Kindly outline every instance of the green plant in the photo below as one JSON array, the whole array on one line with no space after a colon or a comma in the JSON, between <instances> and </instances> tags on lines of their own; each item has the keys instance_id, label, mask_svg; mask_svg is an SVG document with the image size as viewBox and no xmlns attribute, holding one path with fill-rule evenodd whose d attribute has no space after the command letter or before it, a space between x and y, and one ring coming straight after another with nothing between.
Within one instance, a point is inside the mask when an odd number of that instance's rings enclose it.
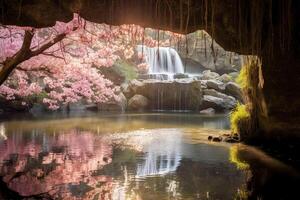
<instances>
[{"instance_id":1,"label":"green plant","mask_svg":"<svg viewBox=\"0 0 300 200\"><path fill-rule=\"evenodd\" d=\"M125 60L118 60L114 65L113 67L115 71L116 71L120 74L124 76L126 81L132 80L137 78L138 74L136 68L133 63L130 62Z\"/></svg>"},{"instance_id":2,"label":"green plant","mask_svg":"<svg viewBox=\"0 0 300 200\"><path fill-rule=\"evenodd\" d=\"M244 65L241 69L241 70L238 76L235 80L235 82L239 84L243 90L244 89L248 87L246 86L249 86L248 81L248 71L249 67L248 65Z\"/></svg>"},{"instance_id":3,"label":"green plant","mask_svg":"<svg viewBox=\"0 0 300 200\"><path fill-rule=\"evenodd\" d=\"M239 152L238 150L238 146L232 146L230 149L230 154L229 161L233 163L237 166L238 169L243 170L249 169L249 164L244 161L240 159L238 154Z\"/></svg>"},{"instance_id":4,"label":"green plant","mask_svg":"<svg viewBox=\"0 0 300 200\"><path fill-rule=\"evenodd\" d=\"M240 134L240 129L246 128L246 129L248 128L242 126L246 126L247 123L250 119L250 115L247 109L247 106L239 103L238 104L235 109L231 112L230 117L231 126L231 130L233 134Z\"/></svg>"}]
</instances>

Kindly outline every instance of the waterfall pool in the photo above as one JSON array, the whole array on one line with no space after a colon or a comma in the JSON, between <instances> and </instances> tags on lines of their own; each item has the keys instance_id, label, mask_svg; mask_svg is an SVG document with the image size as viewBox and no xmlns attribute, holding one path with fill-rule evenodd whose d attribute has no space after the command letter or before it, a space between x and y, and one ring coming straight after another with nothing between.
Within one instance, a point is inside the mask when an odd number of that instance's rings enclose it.
<instances>
[{"instance_id":1,"label":"waterfall pool","mask_svg":"<svg viewBox=\"0 0 300 200\"><path fill-rule=\"evenodd\" d=\"M241 198L247 194L246 185L249 175L251 164L239 160L236 154L241 147L247 154L248 148L222 143L211 143L207 141L207 135L224 133L229 129L228 116L224 115L206 116L197 114L175 113L150 113L148 114L96 114L77 116L63 116L59 115L34 117L29 120L16 117L9 120L3 120L0 124L0 176L1 180L0 199L114 199L118 200L133 199L151 200L156 199L228 199ZM275 162L278 167L278 161L274 161L264 154L258 154L259 158L268 160L268 164Z\"/></svg>"}]
</instances>

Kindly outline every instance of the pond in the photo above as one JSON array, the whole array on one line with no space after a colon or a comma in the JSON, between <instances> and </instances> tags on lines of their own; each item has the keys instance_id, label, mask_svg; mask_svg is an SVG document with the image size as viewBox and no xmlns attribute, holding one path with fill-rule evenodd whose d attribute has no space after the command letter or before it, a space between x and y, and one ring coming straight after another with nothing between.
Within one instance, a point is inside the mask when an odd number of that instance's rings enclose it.
<instances>
[{"instance_id":1,"label":"pond","mask_svg":"<svg viewBox=\"0 0 300 200\"><path fill-rule=\"evenodd\" d=\"M294 183L299 183L297 178L298 172L254 148L243 145L234 145L223 143L211 143L207 141L208 135L215 135L227 133L229 128L228 115L205 116L196 114L179 113L149 113L147 114L95 114L75 116L54 115L50 116L41 116L24 119L17 117L1 121L0 126L0 199L114 199L118 200L133 199L139 200L162 199L218 199L222 200L247 198L248 190L257 191L255 196L264 196L268 195L257 189L267 186L269 178L265 173L273 174L274 169L279 174L285 173L284 177L295 177ZM264 174L264 183L258 178L249 175L250 171L254 174ZM252 163L256 163L255 169L261 166L258 171L262 173L253 173L253 167ZM256 185L260 181L263 185Z\"/></svg>"}]
</instances>

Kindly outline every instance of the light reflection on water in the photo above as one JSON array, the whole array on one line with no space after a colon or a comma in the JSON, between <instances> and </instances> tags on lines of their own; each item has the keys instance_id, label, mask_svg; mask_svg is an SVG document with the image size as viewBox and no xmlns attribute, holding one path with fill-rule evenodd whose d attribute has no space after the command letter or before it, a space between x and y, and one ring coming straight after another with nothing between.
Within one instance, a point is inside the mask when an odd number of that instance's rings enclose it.
<instances>
[{"instance_id":1,"label":"light reflection on water","mask_svg":"<svg viewBox=\"0 0 300 200\"><path fill-rule=\"evenodd\" d=\"M221 133L228 128L228 119L223 116L210 117L206 118L198 115L170 115L146 114L144 115L103 116L62 118L55 119L49 118L26 120L11 120L0 124L1 135L0 142L0 199L13 199L29 197L34 198L57 199L134 199L138 200L163 199L232 199L245 188L247 172L237 169L236 165L230 162L230 145L222 144L207 144L207 135Z\"/></svg>"}]
</instances>

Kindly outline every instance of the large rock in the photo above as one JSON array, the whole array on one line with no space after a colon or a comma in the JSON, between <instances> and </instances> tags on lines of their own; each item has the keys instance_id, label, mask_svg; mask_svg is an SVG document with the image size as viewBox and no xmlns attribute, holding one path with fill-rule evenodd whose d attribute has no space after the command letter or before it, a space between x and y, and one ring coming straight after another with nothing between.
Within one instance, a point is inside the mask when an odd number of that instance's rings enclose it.
<instances>
[{"instance_id":1,"label":"large rock","mask_svg":"<svg viewBox=\"0 0 300 200\"><path fill-rule=\"evenodd\" d=\"M121 92L114 98L106 102L100 103L97 106L97 110L104 111L125 111L125 110L127 106L127 100L124 94Z\"/></svg>"},{"instance_id":2,"label":"large rock","mask_svg":"<svg viewBox=\"0 0 300 200\"><path fill-rule=\"evenodd\" d=\"M170 81L148 80L142 82L136 81L131 81L126 88L126 97L129 99L136 94L142 95L149 100L149 108L152 109L177 110L198 110L202 100L203 94L202 95L201 81L197 81L192 79L178 79L180 80Z\"/></svg>"},{"instance_id":3,"label":"large rock","mask_svg":"<svg viewBox=\"0 0 300 200\"><path fill-rule=\"evenodd\" d=\"M220 81L224 83L227 83L233 80L233 79L230 75L226 74L224 74L222 75L216 79L216 80Z\"/></svg>"},{"instance_id":4,"label":"large rock","mask_svg":"<svg viewBox=\"0 0 300 200\"><path fill-rule=\"evenodd\" d=\"M142 111L146 109L149 105L149 100L145 97L143 95L139 95L137 94L135 95L131 98L130 99L128 102L128 108L129 110Z\"/></svg>"},{"instance_id":5,"label":"large rock","mask_svg":"<svg viewBox=\"0 0 300 200\"><path fill-rule=\"evenodd\" d=\"M212 108L216 110L217 111L221 112L230 110L234 107L228 102L228 100L213 96L208 95L204 95L202 103L200 107L201 110L209 108Z\"/></svg>"},{"instance_id":6,"label":"large rock","mask_svg":"<svg viewBox=\"0 0 300 200\"><path fill-rule=\"evenodd\" d=\"M123 93L126 97L128 99L134 95L135 94L137 94L137 89L144 86L144 84L142 80L137 80L135 79L131 81L127 84L127 83L122 84L121 89Z\"/></svg>"},{"instance_id":7,"label":"large rock","mask_svg":"<svg viewBox=\"0 0 300 200\"><path fill-rule=\"evenodd\" d=\"M211 70L206 70L202 72L202 76L203 74L202 79L203 80L207 80L216 79L221 76L218 74L218 73L210 71Z\"/></svg>"},{"instance_id":8,"label":"large rock","mask_svg":"<svg viewBox=\"0 0 300 200\"><path fill-rule=\"evenodd\" d=\"M207 89L203 90L204 95L214 96L215 97L223 99L224 103L224 109L231 109L235 107L236 107L237 103L237 101L234 97L230 96L227 95L219 92L213 89Z\"/></svg>"},{"instance_id":9,"label":"large rock","mask_svg":"<svg viewBox=\"0 0 300 200\"><path fill-rule=\"evenodd\" d=\"M243 96L242 91L240 87L237 83L231 82L230 82L226 84L225 87L225 93L231 96L233 96L241 102L243 102Z\"/></svg>"},{"instance_id":10,"label":"large rock","mask_svg":"<svg viewBox=\"0 0 300 200\"><path fill-rule=\"evenodd\" d=\"M216 90L220 92L224 92L225 90L225 84L222 82L215 80L209 80L206 82L207 88L208 88Z\"/></svg>"}]
</instances>

